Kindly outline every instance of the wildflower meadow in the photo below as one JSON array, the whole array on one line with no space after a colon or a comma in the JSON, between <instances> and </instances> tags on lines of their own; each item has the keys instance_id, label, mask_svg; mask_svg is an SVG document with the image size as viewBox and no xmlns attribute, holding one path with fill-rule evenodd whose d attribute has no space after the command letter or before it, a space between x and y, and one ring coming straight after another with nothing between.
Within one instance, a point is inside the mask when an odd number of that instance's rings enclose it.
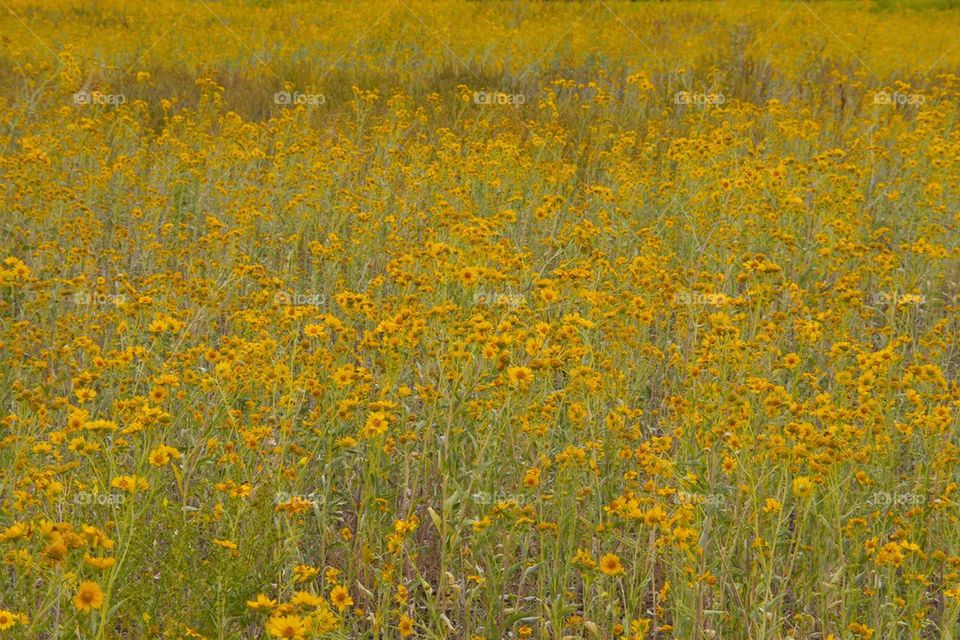
<instances>
[{"instance_id":1,"label":"wildflower meadow","mask_svg":"<svg viewBox=\"0 0 960 640\"><path fill-rule=\"evenodd\" d=\"M0 639L725 640L950 640L960 638L960 6L951 0L538 1L504 0L0 0Z\"/></svg>"}]
</instances>

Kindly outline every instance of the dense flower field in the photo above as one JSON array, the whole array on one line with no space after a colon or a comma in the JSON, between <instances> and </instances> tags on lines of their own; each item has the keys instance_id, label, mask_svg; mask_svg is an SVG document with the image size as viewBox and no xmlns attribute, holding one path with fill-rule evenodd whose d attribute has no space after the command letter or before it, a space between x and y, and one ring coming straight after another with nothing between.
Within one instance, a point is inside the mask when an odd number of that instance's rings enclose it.
<instances>
[{"instance_id":1,"label":"dense flower field","mask_svg":"<svg viewBox=\"0 0 960 640\"><path fill-rule=\"evenodd\" d=\"M960 616L960 129L960 12L930 2L911 10L891 2L329 2L238 0L6 0L0 10L0 638L108 640L149 638L698 639L957 638Z\"/></svg>"}]
</instances>

